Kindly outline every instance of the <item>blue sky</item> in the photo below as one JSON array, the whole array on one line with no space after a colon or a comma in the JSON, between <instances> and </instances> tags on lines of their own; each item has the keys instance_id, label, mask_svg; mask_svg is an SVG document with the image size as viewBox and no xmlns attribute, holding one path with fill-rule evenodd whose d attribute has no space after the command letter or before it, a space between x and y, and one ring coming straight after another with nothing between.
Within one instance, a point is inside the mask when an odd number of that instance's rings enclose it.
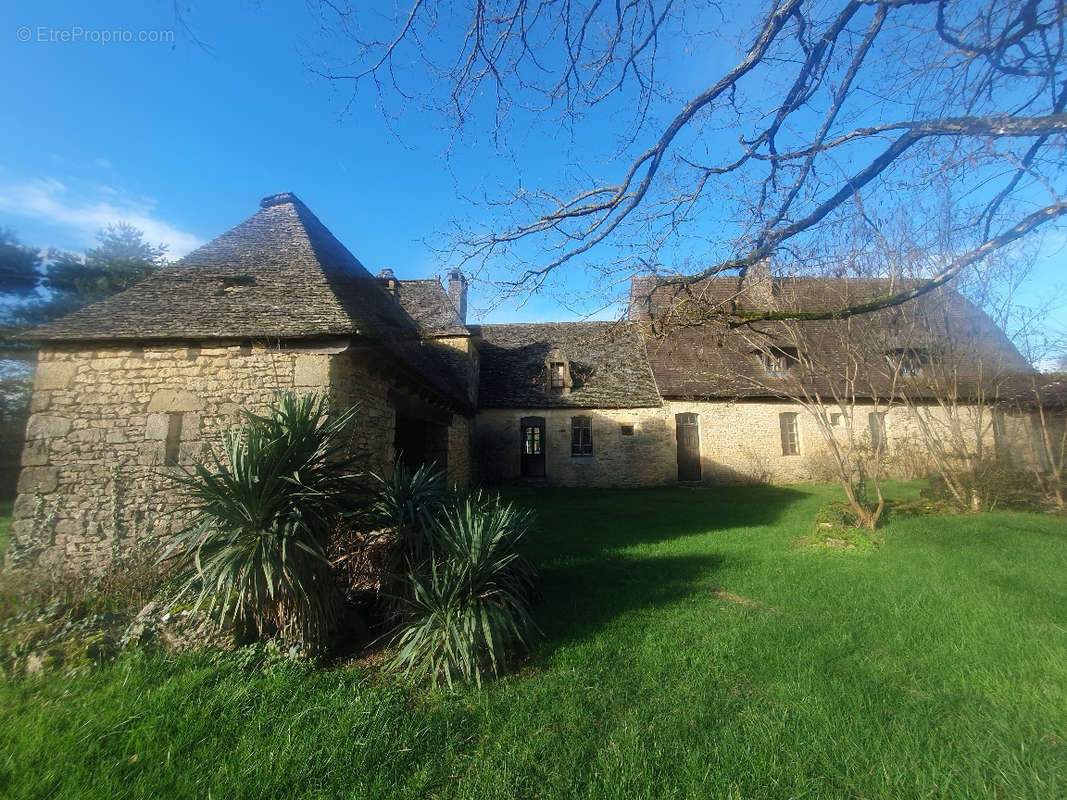
<instances>
[{"instance_id":1,"label":"blue sky","mask_svg":"<svg viewBox=\"0 0 1067 800\"><path fill-rule=\"evenodd\" d=\"M390 128L368 94L342 116L347 94L310 73L307 66L319 43L315 18L305 3L193 3L188 19L204 49L177 30L173 42L109 42L51 40L81 31L167 31L175 28L171 2L149 1L137 3L43 2L0 10L0 68L6 76L6 124L0 126L0 226L12 227L26 244L81 250L92 244L93 233L108 222L127 220L179 255L255 213L261 195L294 190L372 272L389 265L402 277L441 275L445 266L425 241L446 230L461 206L456 193L475 195L514 167L495 158L490 142L463 141L446 162L442 155L449 141L442 120L410 111ZM574 312L547 295L535 298L520 309L506 305L485 314L486 291L475 296L473 316L480 321L574 319ZM548 176L563 153L582 144L537 136L524 143L527 170ZM1064 281L1064 248L1049 246L1028 291L1036 298ZM587 277L571 272L577 293L590 290ZM1054 324L1067 329L1067 312L1060 310Z\"/></svg>"},{"instance_id":2,"label":"blue sky","mask_svg":"<svg viewBox=\"0 0 1067 800\"><path fill-rule=\"evenodd\" d=\"M225 12L206 4L194 6L191 23L208 52L178 32L174 43L37 42L42 28L46 38L79 26L85 30L163 30L175 28L170 3L44 3L19 11L6 4L0 15L0 67L8 77L5 101L8 124L0 126L0 225L13 228L25 243L83 251L101 226L122 219L143 228L150 239L167 243L173 255L180 255L255 213L262 195L294 190L370 270L389 266L405 278L438 275L443 267L423 240L446 228L456 205L456 178L442 161L443 138L429 120L405 119L402 142L374 108L355 108L341 117L345 98L305 67L315 39L314 19L301 2L287 11L240 2ZM458 153L450 167L479 176L476 158ZM30 42L17 41L22 27L30 29ZM535 313L552 316L551 303Z\"/></svg>"}]
</instances>

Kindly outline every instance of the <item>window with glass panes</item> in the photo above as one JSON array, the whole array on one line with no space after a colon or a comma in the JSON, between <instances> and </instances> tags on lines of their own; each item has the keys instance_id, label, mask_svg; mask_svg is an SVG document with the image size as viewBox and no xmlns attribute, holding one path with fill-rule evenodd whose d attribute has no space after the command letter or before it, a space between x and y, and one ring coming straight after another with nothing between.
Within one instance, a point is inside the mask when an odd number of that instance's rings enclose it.
<instances>
[{"instance_id":1,"label":"window with glass panes","mask_svg":"<svg viewBox=\"0 0 1067 800\"><path fill-rule=\"evenodd\" d=\"M592 454L591 418L586 416L576 416L571 419L572 437L572 456L588 456Z\"/></svg>"},{"instance_id":2,"label":"window with glass panes","mask_svg":"<svg viewBox=\"0 0 1067 800\"><path fill-rule=\"evenodd\" d=\"M787 412L779 414L782 452L783 456L799 455L799 433L798 428L797 413L793 412Z\"/></svg>"},{"instance_id":3,"label":"window with glass panes","mask_svg":"<svg viewBox=\"0 0 1067 800\"><path fill-rule=\"evenodd\" d=\"M550 362L550 388L555 389L563 389L565 386L565 362Z\"/></svg>"},{"instance_id":4,"label":"window with glass panes","mask_svg":"<svg viewBox=\"0 0 1067 800\"><path fill-rule=\"evenodd\" d=\"M538 426L525 426L523 433L523 447L525 455L540 455L542 451L541 433L542 429Z\"/></svg>"}]
</instances>

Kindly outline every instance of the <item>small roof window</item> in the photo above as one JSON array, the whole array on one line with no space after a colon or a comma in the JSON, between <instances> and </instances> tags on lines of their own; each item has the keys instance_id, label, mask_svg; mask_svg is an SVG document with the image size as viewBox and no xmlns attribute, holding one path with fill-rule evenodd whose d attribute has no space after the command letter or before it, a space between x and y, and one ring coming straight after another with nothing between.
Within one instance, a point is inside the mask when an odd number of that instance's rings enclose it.
<instances>
[{"instance_id":1,"label":"small roof window","mask_svg":"<svg viewBox=\"0 0 1067 800\"><path fill-rule=\"evenodd\" d=\"M546 387L551 393L568 394L573 385L570 364L564 353L559 348L553 348L546 356L544 366L546 379L545 383Z\"/></svg>"},{"instance_id":2,"label":"small roof window","mask_svg":"<svg viewBox=\"0 0 1067 800\"><path fill-rule=\"evenodd\" d=\"M223 276L219 281L219 289L215 295L222 296L242 291L255 284L256 282L254 277L247 275Z\"/></svg>"}]
</instances>

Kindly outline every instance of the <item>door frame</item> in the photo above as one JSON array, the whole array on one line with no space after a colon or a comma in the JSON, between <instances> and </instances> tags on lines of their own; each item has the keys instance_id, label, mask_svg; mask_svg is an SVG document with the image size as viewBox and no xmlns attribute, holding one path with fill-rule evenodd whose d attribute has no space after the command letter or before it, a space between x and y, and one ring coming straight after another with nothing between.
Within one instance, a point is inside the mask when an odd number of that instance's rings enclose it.
<instances>
[{"instance_id":1,"label":"door frame","mask_svg":"<svg viewBox=\"0 0 1067 800\"><path fill-rule=\"evenodd\" d=\"M678 482L698 482L702 480L702 466L700 434L700 415L695 412L680 412L675 415L676 430ZM695 435L695 452L688 455L695 455L695 477L683 476L683 441L682 434L683 428L692 428Z\"/></svg>"},{"instance_id":2,"label":"door frame","mask_svg":"<svg viewBox=\"0 0 1067 800\"><path fill-rule=\"evenodd\" d=\"M544 417L536 416L527 416L520 419L519 434L520 477L545 477L547 473L546 460L546 422ZM526 440L527 430L534 427L539 431L535 438L540 452L533 454L527 453Z\"/></svg>"}]
</instances>

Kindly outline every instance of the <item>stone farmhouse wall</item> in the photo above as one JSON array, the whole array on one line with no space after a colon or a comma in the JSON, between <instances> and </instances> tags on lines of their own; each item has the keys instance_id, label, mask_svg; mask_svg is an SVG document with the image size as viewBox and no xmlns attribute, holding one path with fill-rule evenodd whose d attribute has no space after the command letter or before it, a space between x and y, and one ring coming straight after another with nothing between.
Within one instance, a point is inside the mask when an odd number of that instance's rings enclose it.
<instances>
[{"instance_id":1,"label":"stone farmhouse wall","mask_svg":"<svg viewBox=\"0 0 1067 800\"><path fill-rule=\"evenodd\" d=\"M42 564L76 571L97 568L142 536L159 537L178 524L173 511L179 499L165 475L178 469L169 463L188 465L221 443L223 432L238 425L243 410L262 413L281 390L328 391L337 402L360 405L350 444L359 462L369 469L387 469L393 460L394 413L387 400L392 384L386 371L371 368L360 355L323 348L292 349L238 342L193 346L100 347L91 349L43 348L39 354L12 529L13 556L33 556ZM456 480L467 479L467 420L456 416L454 474Z\"/></svg>"},{"instance_id":2,"label":"stone farmhouse wall","mask_svg":"<svg viewBox=\"0 0 1067 800\"><path fill-rule=\"evenodd\" d=\"M477 474L480 480L489 483L513 481L520 477L520 421L524 416L539 416L545 418L545 437L546 481L552 485L569 486L637 486L673 483L677 479L676 453L673 443L673 419L668 421L662 408L636 408L632 409L489 409L478 412L473 439L473 449L478 463ZM593 456L571 457L571 418L578 415L591 417ZM634 436L622 436L622 425L634 425Z\"/></svg>"},{"instance_id":3,"label":"stone farmhouse wall","mask_svg":"<svg viewBox=\"0 0 1067 800\"><path fill-rule=\"evenodd\" d=\"M472 481L471 454L471 438L472 420L460 415L454 415L452 423L448 431L448 445L447 468L448 474L451 481L461 486L467 486Z\"/></svg>"},{"instance_id":4,"label":"stone farmhouse wall","mask_svg":"<svg viewBox=\"0 0 1067 800\"><path fill-rule=\"evenodd\" d=\"M396 415L390 398L408 392L381 358L347 347L347 342L275 347L259 343L233 342L182 346L47 348L40 350L12 529L14 555L36 554L42 564L74 570L95 569L142 536L160 537L179 524L173 511L179 499L165 475L206 455L240 420L241 410L263 412L280 390L327 391L340 406L359 406L350 446L365 469L388 470L393 462ZM520 419L526 415L545 418L546 482L564 486L626 486L669 485L677 482L676 414L698 414L702 480L709 484L764 480L782 483L832 479L824 440L808 411L788 402L667 401L655 408L599 409L485 409L473 419L452 413L448 429L439 428L452 481L510 482L520 477ZM891 470L904 475L921 473L926 458L915 420L906 408L894 407L884 416ZM1033 425L1028 415L994 417L983 409L978 421L987 450L1025 461L1033 451ZM571 456L571 416L591 417L593 455ZM786 411L797 413L799 453L783 456L779 416ZM867 407L855 412L859 436L865 435Z\"/></svg>"},{"instance_id":5,"label":"stone farmhouse wall","mask_svg":"<svg viewBox=\"0 0 1067 800\"><path fill-rule=\"evenodd\" d=\"M835 480L828 444L810 412L800 405L784 402L750 401L671 401L658 408L618 409L492 409L479 412L473 439L480 477L489 482L505 482L520 478L520 420L528 415L545 418L546 483L563 486L623 486L660 485L677 483L676 414L698 414L702 481L714 485L761 480L780 484ZM914 477L927 471L928 459L913 412L899 405L884 412L888 471L902 477ZM989 455L1008 449L1019 455L1029 452L1030 428L1026 418L1001 422L1001 442L995 439L992 411L982 408L972 417ZM593 456L571 456L571 418L578 415L591 417ZM797 413L798 453L783 455L780 414ZM870 442L868 414L877 408L860 405L854 411L856 442ZM933 405L922 412L936 424L947 424L947 414ZM842 441L848 441L843 423L835 431ZM634 427L632 436L621 435L623 425ZM969 433L973 442L979 433Z\"/></svg>"}]
</instances>

